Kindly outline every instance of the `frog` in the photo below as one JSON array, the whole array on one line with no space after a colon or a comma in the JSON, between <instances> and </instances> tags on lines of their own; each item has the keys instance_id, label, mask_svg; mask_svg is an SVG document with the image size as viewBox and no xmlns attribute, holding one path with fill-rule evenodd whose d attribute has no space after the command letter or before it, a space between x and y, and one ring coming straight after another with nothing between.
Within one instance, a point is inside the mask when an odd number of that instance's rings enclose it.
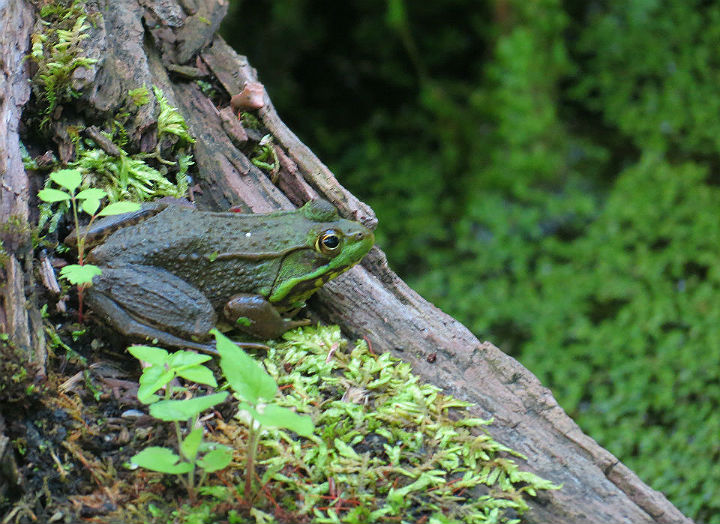
<instances>
[{"instance_id":1,"label":"frog","mask_svg":"<svg viewBox=\"0 0 720 524\"><path fill-rule=\"evenodd\" d=\"M292 319L319 288L357 264L374 244L374 233L360 223L340 217L335 207L324 199L314 199L295 210L262 214L204 211L191 206L165 202L143 206L139 211L101 219L85 230L89 251L86 261L99 267L101 272L85 292L86 300L97 319L128 338L149 340L167 346L216 353L210 331L219 325L232 326L256 339L272 339L297 326L306 325L309 321ZM77 234L73 232L66 240L69 245L76 242Z\"/></svg>"}]
</instances>

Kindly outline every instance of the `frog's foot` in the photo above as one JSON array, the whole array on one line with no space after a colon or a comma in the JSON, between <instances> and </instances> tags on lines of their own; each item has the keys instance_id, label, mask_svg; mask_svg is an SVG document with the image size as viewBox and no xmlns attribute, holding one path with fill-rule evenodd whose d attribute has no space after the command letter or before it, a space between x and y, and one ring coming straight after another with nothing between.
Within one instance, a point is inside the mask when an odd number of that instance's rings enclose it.
<instances>
[{"instance_id":1,"label":"frog's foot","mask_svg":"<svg viewBox=\"0 0 720 524\"><path fill-rule=\"evenodd\" d=\"M101 321L105 322L127 337L148 340L156 340L161 345L190 348L209 353L217 354L209 333L216 323L216 317L213 307L202 293L179 278L166 271L154 267L132 265L112 268L102 267L102 274L95 278L87 295L88 303Z\"/></svg>"},{"instance_id":2,"label":"frog's foot","mask_svg":"<svg viewBox=\"0 0 720 524\"><path fill-rule=\"evenodd\" d=\"M296 327L308 326L308 325L312 324L312 320L308 319L294 320L285 319L284 325L286 330L292 329Z\"/></svg>"},{"instance_id":3,"label":"frog's foot","mask_svg":"<svg viewBox=\"0 0 720 524\"><path fill-rule=\"evenodd\" d=\"M311 320L290 320L283 317L268 300L259 295L249 294L236 294L225 305L223 312L226 319L239 329L258 338L267 339L277 338L289 329L310 324Z\"/></svg>"}]
</instances>

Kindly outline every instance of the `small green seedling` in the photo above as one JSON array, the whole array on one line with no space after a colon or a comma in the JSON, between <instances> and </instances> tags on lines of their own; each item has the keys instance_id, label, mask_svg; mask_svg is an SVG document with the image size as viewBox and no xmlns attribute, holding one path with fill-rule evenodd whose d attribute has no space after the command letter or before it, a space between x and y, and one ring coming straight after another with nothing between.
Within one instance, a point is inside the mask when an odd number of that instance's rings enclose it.
<instances>
[{"instance_id":1,"label":"small green seedling","mask_svg":"<svg viewBox=\"0 0 720 524\"><path fill-rule=\"evenodd\" d=\"M251 162L257 167L264 170L269 173L272 182L276 184L280 168L279 160L272 143L272 135L264 135L255 148L251 156Z\"/></svg>"},{"instance_id":2,"label":"small green seedling","mask_svg":"<svg viewBox=\"0 0 720 524\"><path fill-rule=\"evenodd\" d=\"M133 356L151 365L143 370L138 391L138 399L145 404L150 404L150 414L157 419L174 423L179 454L170 448L154 446L148 447L131 458L131 463L153 471L177 475L187 490L191 500L196 500L195 470L202 469L202 476L196 487L202 486L207 474L227 467L232 459L232 450L227 446L203 441L203 428L199 421L202 412L224 401L228 395L227 391L181 400L173 399L177 394L187 390L174 384L176 377L217 388L217 383L211 370L202 364L212 358L208 355L202 355L189 351L180 351L170 354L163 349L145 346L131 346L128 350ZM154 393L164 388L164 398ZM185 433L180 423L185 422Z\"/></svg>"},{"instance_id":3,"label":"small green seedling","mask_svg":"<svg viewBox=\"0 0 720 524\"><path fill-rule=\"evenodd\" d=\"M78 321L82 322L83 291L92 284L92 278L102 273L99 267L84 262L87 233L82 233L79 223L78 214L79 209L91 216L86 232L97 217L116 215L135 211L140 208L139 204L125 201L112 203L107 205L100 209L101 200L107 197L107 193L103 190L98 188L89 188L76 192L82 184L82 173L76 169L62 169L49 174L49 179L63 189L58 189L47 187L38 192L38 197L46 203L69 202L72 210L75 228L77 233L78 264L71 264L63 267L59 275L78 287Z\"/></svg>"},{"instance_id":4,"label":"small green seedling","mask_svg":"<svg viewBox=\"0 0 720 524\"><path fill-rule=\"evenodd\" d=\"M238 417L249 424L249 437L247 449L247 462L244 494L248 500L252 500L252 482L255 475L255 462L259 437L263 428L285 428L307 438L314 432L314 425L310 417L301 415L273 403L278 390L277 383L263 368L259 363L216 329L211 330L216 339L216 347L221 357L220 366L223 374L238 400L240 400Z\"/></svg>"}]
</instances>

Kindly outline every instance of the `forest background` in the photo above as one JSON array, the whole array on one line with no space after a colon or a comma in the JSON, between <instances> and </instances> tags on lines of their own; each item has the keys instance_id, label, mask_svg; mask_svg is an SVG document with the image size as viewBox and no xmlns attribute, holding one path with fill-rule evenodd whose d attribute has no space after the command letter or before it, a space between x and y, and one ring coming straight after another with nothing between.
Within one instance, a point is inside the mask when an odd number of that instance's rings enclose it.
<instances>
[{"instance_id":1,"label":"forest background","mask_svg":"<svg viewBox=\"0 0 720 524\"><path fill-rule=\"evenodd\" d=\"M387 253L392 267L422 295L516 358L536 374L583 429L699 523L720 523L720 194L720 4L696 0L525 0L404 2L400 0L277 0L233 3L223 28L224 37L257 68L281 116L357 196L371 204L379 217L378 242ZM243 17L265 21L260 25L238 24Z\"/></svg>"}]
</instances>

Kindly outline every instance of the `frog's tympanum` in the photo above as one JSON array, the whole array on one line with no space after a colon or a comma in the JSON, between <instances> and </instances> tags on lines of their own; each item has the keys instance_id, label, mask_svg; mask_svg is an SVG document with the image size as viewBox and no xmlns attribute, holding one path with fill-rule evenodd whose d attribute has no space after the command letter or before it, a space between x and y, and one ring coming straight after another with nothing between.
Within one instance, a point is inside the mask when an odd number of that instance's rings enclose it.
<instances>
[{"instance_id":1,"label":"frog's tympanum","mask_svg":"<svg viewBox=\"0 0 720 524\"><path fill-rule=\"evenodd\" d=\"M110 234L90 252L87 261L100 267L102 271L87 291L87 299L96 314L126 336L157 340L160 344L209 350L210 331L221 319L258 338L275 338L290 328L307 323L284 318L293 315L318 288L359 262L373 245L374 234L359 223L340 218L332 205L322 200L313 200L297 210L260 214L244 214L200 211L179 205L154 204L139 211L98 221L88 232L88 238Z\"/></svg>"}]
</instances>

